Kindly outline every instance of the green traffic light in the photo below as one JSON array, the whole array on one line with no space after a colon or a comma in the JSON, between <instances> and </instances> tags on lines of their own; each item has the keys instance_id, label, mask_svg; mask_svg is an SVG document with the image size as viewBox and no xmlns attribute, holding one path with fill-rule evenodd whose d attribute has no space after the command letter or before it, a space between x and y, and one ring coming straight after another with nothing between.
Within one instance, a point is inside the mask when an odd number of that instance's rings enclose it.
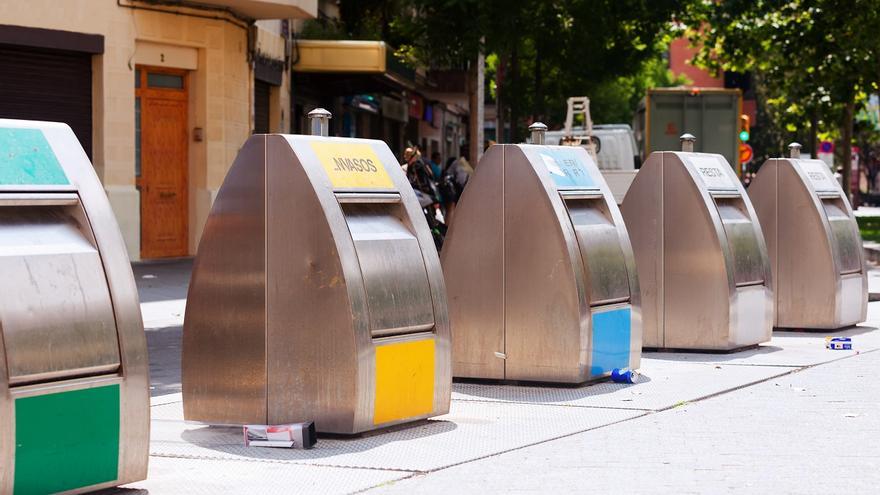
<instances>
[{"instance_id":1,"label":"green traffic light","mask_svg":"<svg viewBox=\"0 0 880 495\"><path fill-rule=\"evenodd\" d=\"M739 133L739 139L744 142L747 142L749 139L749 132L744 130Z\"/></svg>"}]
</instances>

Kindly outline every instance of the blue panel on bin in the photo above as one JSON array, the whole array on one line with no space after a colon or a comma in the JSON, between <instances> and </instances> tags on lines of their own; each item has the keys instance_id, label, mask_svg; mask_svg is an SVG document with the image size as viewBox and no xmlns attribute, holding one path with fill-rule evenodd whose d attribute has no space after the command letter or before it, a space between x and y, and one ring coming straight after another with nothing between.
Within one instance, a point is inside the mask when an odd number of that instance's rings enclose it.
<instances>
[{"instance_id":1,"label":"blue panel on bin","mask_svg":"<svg viewBox=\"0 0 880 495\"><path fill-rule=\"evenodd\" d=\"M68 185L69 181L49 144L40 129L20 128L0 128L0 185Z\"/></svg>"},{"instance_id":2,"label":"blue panel on bin","mask_svg":"<svg viewBox=\"0 0 880 495\"><path fill-rule=\"evenodd\" d=\"M579 154L577 148L543 148L538 152L552 179L558 188L598 188L590 175L586 165Z\"/></svg>"},{"instance_id":3,"label":"blue panel on bin","mask_svg":"<svg viewBox=\"0 0 880 495\"><path fill-rule=\"evenodd\" d=\"M595 377L610 372L616 368L629 368L631 333L631 307L626 307L608 311L592 313L592 354L590 374Z\"/></svg>"}]
</instances>

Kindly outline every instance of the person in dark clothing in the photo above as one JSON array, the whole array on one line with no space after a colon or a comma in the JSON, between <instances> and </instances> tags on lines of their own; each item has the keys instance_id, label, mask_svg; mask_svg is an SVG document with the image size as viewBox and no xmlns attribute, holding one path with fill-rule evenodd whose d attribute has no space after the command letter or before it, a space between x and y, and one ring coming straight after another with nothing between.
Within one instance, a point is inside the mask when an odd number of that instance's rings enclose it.
<instances>
[{"instance_id":1,"label":"person in dark clothing","mask_svg":"<svg viewBox=\"0 0 880 495\"><path fill-rule=\"evenodd\" d=\"M473 170L465 157L461 156L460 158L448 161L439 183L444 209L444 218L447 226L451 224L454 210L456 205L460 198Z\"/></svg>"},{"instance_id":2,"label":"person in dark clothing","mask_svg":"<svg viewBox=\"0 0 880 495\"><path fill-rule=\"evenodd\" d=\"M446 225L437 218L437 207L440 202L440 195L432 172L429 166L422 160L417 147L406 148L404 155L405 162L402 166L406 173L408 179L418 198L434 240L435 246L439 252L445 239Z\"/></svg>"},{"instance_id":3,"label":"person in dark clothing","mask_svg":"<svg viewBox=\"0 0 880 495\"><path fill-rule=\"evenodd\" d=\"M407 148L404 153L404 157L406 165L406 173L409 181L413 188L429 196L436 202L440 202L439 192L431 169L423 160L417 147Z\"/></svg>"}]
</instances>

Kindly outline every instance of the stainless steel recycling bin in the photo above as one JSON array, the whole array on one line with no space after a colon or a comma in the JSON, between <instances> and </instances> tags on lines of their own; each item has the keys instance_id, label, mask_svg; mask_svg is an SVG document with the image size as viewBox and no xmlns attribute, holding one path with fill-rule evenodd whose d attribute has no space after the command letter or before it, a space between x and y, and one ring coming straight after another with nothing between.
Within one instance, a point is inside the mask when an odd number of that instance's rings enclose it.
<instances>
[{"instance_id":1,"label":"stainless steel recycling bin","mask_svg":"<svg viewBox=\"0 0 880 495\"><path fill-rule=\"evenodd\" d=\"M849 202L826 164L818 160L800 159L800 145L794 143L791 158L770 159L763 164L748 190L762 227L769 251L775 288L776 312L775 326L783 328L839 328L856 324L866 319L868 296L868 284L859 229Z\"/></svg>"},{"instance_id":2,"label":"stainless steel recycling bin","mask_svg":"<svg viewBox=\"0 0 880 495\"><path fill-rule=\"evenodd\" d=\"M0 493L84 492L145 479L147 473L149 428L148 359L137 292L123 240L109 203L90 162L71 129L65 124L0 119L0 336Z\"/></svg>"},{"instance_id":3,"label":"stainless steel recycling bin","mask_svg":"<svg viewBox=\"0 0 880 495\"><path fill-rule=\"evenodd\" d=\"M534 145L493 145L481 160L461 199L441 254L449 295L450 317L453 329L453 370L456 377L578 383L606 376L614 369L636 368L640 365L641 333L638 281L627 231L615 202L592 158L582 147ZM541 126L535 125L532 142L543 142Z\"/></svg>"},{"instance_id":4,"label":"stainless steel recycling bin","mask_svg":"<svg viewBox=\"0 0 880 495\"><path fill-rule=\"evenodd\" d=\"M316 110L311 114L319 135L254 135L245 143L227 176L208 219L195 262L184 322L182 375L184 419L218 424L274 424L313 420L318 431L350 434L447 413L451 394L450 334L443 277L433 240L415 194L387 145L381 141L325 137L328 114Z\"/></svg>"},{"instance_id":5,"label":"stainless steel recycling bin","mask_svg":"<svg viewBox=\"0 0 880 495\"><path fill-rule=\"evenodd\" d=\"M774 315L770 262L758 219L746 193L727 161L721 155L691 152L693 136L684 135L682 152L653 152L640 170L620 207L632 241L641 288L645 348L697 349L726 351L755 345L770 340Z\"/></svg>"}]
</instances>

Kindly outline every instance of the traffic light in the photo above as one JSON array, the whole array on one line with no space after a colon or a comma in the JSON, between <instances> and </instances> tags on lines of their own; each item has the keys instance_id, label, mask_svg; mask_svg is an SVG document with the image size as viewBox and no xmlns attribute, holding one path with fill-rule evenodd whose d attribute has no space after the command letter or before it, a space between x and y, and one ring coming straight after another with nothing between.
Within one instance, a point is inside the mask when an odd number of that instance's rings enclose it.
<instances>
[{"instance_id":1,"label":"traffic light","mask_svg":"<svg viewBox=\"0 0 880 495\"><path fill-rule=\"evenodd\" d=\"M740 116L740 128L739 139L744 143L748 141L750 137L750 119L748 115L744 114Z\"/></svg>"}]
</instances>

